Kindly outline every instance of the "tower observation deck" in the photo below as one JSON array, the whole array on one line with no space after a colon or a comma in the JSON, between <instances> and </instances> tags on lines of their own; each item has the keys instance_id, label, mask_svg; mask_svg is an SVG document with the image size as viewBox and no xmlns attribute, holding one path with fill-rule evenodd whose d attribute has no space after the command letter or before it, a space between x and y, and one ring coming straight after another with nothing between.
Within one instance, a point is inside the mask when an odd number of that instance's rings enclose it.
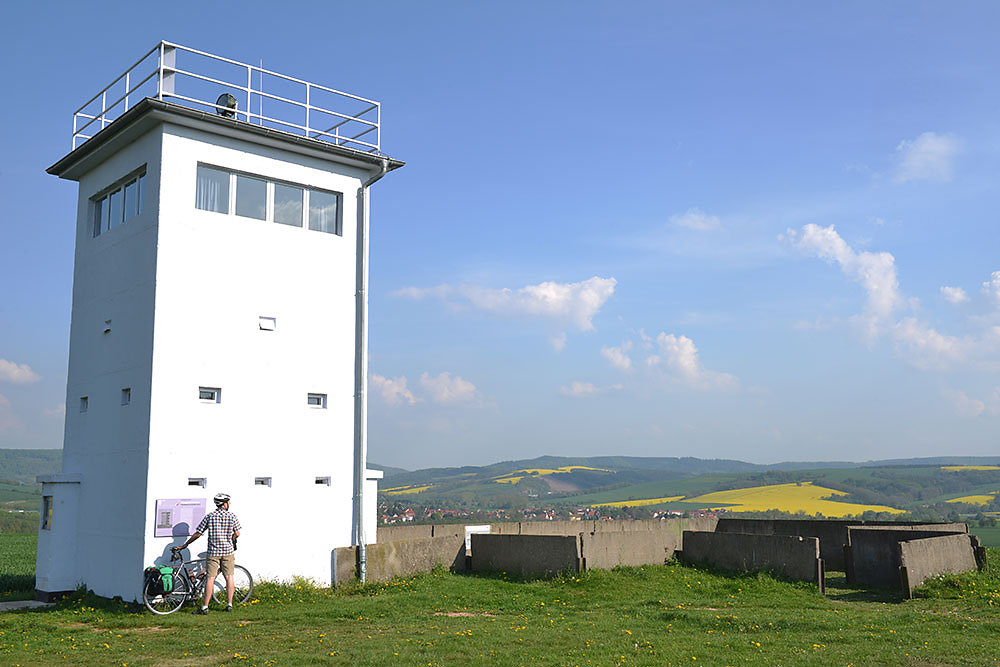
<instances>
[{"instance_id":1,"label":"tower observation deck","mask_svg":"<svg viewBox=\"0 0 1000 667\"><path fill-rule=\"evenodd\" d=\"M145 98L152 98L203 111L209 111L265 128L271 128L363 152L380 155L380 103L372 100L266 69L165 41L163 40L73 113L72 149L93 137Z\"/></svg>"}]
</instances>

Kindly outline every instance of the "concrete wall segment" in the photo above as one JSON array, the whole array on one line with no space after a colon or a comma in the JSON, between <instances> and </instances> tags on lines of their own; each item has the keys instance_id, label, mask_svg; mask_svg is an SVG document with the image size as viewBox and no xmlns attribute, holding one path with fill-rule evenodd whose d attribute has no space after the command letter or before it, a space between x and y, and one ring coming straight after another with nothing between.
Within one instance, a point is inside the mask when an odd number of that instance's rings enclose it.
<instances>
[{"instance_id":1,"label":"concrete wall segment","mask_svg":"<svg viewBox=\"0 0 1000 667\"><path fill-rule=\"evenodd\" d=\"M976 569L977 565L972 541L967 534L954 534L943 536L912 540L903 540L898 543L901 578L901 586L904 597L912 598L914 589L929 579L942 574L967 572Z\"/></svg>"},{"instance_id":2,"label":"concrete wall segment","mask_svg":"<svg viewBox=\"0 0 1000 667\"><path fill-rule=\"evenodd\" d=\"M472 534L472 570L477 571L504 571L518 574L522 576L550 576L565 572L578 573L581 568L580 536L541 535Z\"/></svg>"},{"instance_id":3,"label":"concrete wall segment","mask_svg":"<svg viewBox=\"0 0 1000 667\"><path fill-rule=\"evenodd\" d=\"M819 557L819 539L813 537L684 531L682 559L689 563L703 564L735 571L770 571L792 579L816 582L822 590L822 563Z\"/></svg>"}]
</instances>

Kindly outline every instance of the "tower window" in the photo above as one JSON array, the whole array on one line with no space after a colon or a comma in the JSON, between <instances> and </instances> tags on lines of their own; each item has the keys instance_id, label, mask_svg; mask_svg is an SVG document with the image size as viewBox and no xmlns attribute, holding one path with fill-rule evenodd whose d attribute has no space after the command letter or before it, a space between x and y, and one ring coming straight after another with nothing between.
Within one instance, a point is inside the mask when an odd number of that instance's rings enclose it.
<instances>
[{"instance_id":1,"label":"tower window","mask_svg":"<svg viewBox=\"0 0 1000 667\"><path fill-rule=\"evenodd\" d=\"M303 189L298 187L276 183L274 183L274 222L298 227L302 227L303 195Z\"/></svg>"},{"instance_id":2,"label":"tower window","mask_svg":"<svg viewBox=\"0 0 1000 667\"><path fill-rule=\"evenodd\" d=\"M126 406L130 404L131 400L131 388L121 388L121 405Z\"/></svg>"},{"instance_id":3,"label":"tower window","mask_svg":"<svg viewBox=\"0 0 1000 667\"><path fill-rule=\"evenodd\" d=\"M328 476L323 477L315 477L315 485L323 485L330 486L331 482L331 478Z\"/></svg>"},{"instance_id":4,"label":"tower window","mask_svg":"<svg viewBox=\"0 0 1000 667\"><path fill-rule=\"evenodd\" d=\"M254 482L255 486L262 486L271 487L272 481L272 477L255 477Z\"/></svg>"},{"instance_id":5,"label":"tower window","mask_svg":"<svg viewBox=\"0 0 1000 667\"><path fill-rule=\"evenodd\" d=\"M82 397L80 397L79 412L87 412L89 408L89 399L86 395Z\"/></svg>"},{"instance_id":6,"label":"tower window","mask_svg":"<svg viewBox=\"0 0 1000 667\"><path fill-rule=\"evenodd\" d=\"M195 208L199 209L267 221L342 236L341 193L306 187L302 185L278 182L264 177L198 164L197 171ZM230 197L232 190L236 196Z\"/></svg>"},{"instance_id":7,"label":"tower window","mask_svg":"<svg viewBox=\"0 0 1000 667\"><path fill-rule=\"evenodd\" d=\"M188 478L188 486L198 487L205 488L207 485L207 478Z\"/></svg>"},{"instance_id":8,"label":"tower window","mask_svg":"<svg viewBox=\"0 0 1000 667\"><path fill-rule=\"evenodd\" d=\"M262 220L266 220L267 182L261 179L237 174L236 181L236 215Z\"/></svg>"},{"instance_id":9,"label":"tower window","mask_svg":"<svg viewBox=\"0 0 1000 667\"><path fill-rule=\"evenodd\" d=\"M199 387L199 398L202 402L221 403L221 388Z\"/></svg>"},{"instance_id":10,"label":"tower window","mask_svg":"<svg viewBox=\"0 0 1000 667\"><path fill-rule=\"evenodd\" d=\"M145 185L145 165L138 172L134 172L125 178L121 180L92 199L93 204L92 235L96 237L123 223L127 222L143 212L143 204Z\"/></svg>"},{"instance_id":11,"label":"tower window","mask_svg":"<svg viewBox=\"0 0 1000 667\"><path fill-rule=\"evenodd\" d=\"M264 316L259 316L259 329L265 331L274 331L276 327L276 318Z\"/></svg>"},{"instance_id":12,"label":"tower window","mask_svg":"<svg viewBox=\"0 0 1000 667\"><path fill-rule=\"evenodd\" d=\"M321 408L326 408L327 404L327 394L322 394L311 393L307 395L307 403L310 407Z\"/></svg>"},{"instance_id":13,"label":"tower window","mask_svg":"<svg viewBox=\"0 0 1000 667\"><path fill-rule=\"evenodd\" d=\"M309 229L333 234L342 235L342 231L340 227L339 204L340 196L336 193L325 192L317 190L309 190Z\"/></svg>"},{"instance_id":14,"label":"tower window","mask_svg":"<svg viewBox=\"0 0 1000 667\"><path fill-rule=\"evenodd\" d=\"M205 166L199 165L197 169L196 198L196 208L203 210L229 214L229 200L230 176L229 172Z\"/></svg>"},{"instance_id":15,"label":"tower window","mask_svg":"<svg viewBox=\"0 0 1000 667\"><path fill-rule=\"evenodd\" d=\"M47 496L43 496L42 500L41 521L41 530L51 530L53 513L53 496L49 495Z\"/></svg>"}]
</instances>

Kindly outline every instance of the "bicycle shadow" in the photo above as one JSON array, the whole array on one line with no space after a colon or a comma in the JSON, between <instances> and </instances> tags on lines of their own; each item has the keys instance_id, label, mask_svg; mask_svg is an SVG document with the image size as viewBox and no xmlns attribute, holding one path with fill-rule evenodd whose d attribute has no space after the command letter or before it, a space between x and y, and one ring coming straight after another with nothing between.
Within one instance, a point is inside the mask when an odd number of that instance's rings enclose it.
<instances>
[{"instance_id":1,"label":"bicycle shadow","mask_svg":"<svg viewBox=\"0 0 1000 667\"><path fill-rule=\"evenodd\" d=\"M165 544L160 555L154 558L153 565L158 566L176 566L177 560L173 558L173 548L181 546L191 534L191 528L187 522L180 522L173 526L171 543ZM207 551L202 551L198 553L192 553L190 547L179 552L181 556L181 561L201 560L207 558Z\"/></svg>"}]
</instances>

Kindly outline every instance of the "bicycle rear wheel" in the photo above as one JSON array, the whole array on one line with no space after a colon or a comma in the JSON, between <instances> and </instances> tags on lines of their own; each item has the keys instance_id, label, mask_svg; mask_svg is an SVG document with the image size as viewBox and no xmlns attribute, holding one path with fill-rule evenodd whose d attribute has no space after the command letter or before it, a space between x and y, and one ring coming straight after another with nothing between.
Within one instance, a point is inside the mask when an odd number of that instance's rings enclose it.
<instances>
[{"instance_id":1,"label":"bicycle rear wheel","mask_svg":"<svg viewBox=\"0 0 1000 667\"><path fill-rule=\"evenodd\" d=\"M250 599L253 589L253 581L252 577L247 569L240 565L234 565L234 587L233 604L244 604ZM215 580L213 590L213 598L217 603L225 604L227 593L226 580L220 571Z\"/></svg>"},{"instance_id":2,"label":"bicycle rear wheel","mask_svg":"<svg viewBox=\"0 0 1000 667\"><path fill-rule=\"evenodd\" d=\"M143 589L143 600L145 607L155 614L162 615L173 613L181 607L189 594L189 585L184 577L175 575L173 579L173 590L167 594L156 589L152 580L146 580Z\"/></svg>"}]
</instances>

